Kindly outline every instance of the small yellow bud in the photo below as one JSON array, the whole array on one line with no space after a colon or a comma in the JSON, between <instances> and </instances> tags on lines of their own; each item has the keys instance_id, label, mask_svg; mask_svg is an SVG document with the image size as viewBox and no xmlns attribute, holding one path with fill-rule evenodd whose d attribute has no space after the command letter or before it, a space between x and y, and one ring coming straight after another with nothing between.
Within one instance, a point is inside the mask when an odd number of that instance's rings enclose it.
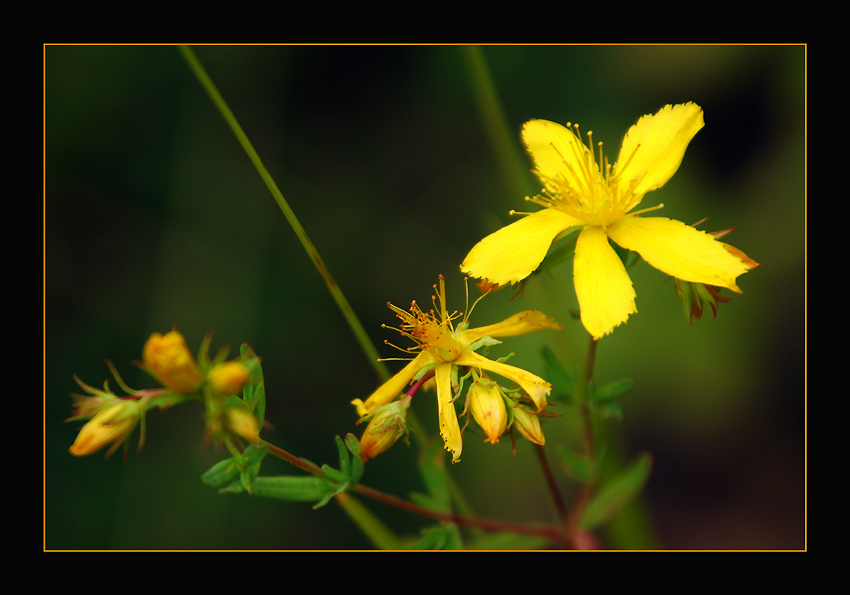
<instances>
[{"instance_id":1,"label":"small yellow bud","mask_svg":"<svg viewBox=\"0 0 850 595\"><path fill-rule=\"evenodd\" d=\"M180 394L192 394L203 378L200 370L194 358L187 348L185 338L178 331L174 330L165 334L153 333L145 344L143 351L143 359L148 369L167 387Z\"/></svg>"},{"instance_id":2,"label":"small yellow bud","mask_svg":"<svg viewBox=\"0 0 850 595\"><path fill-rule=\"evenodd\" d=\"M505 432L507 424L507 413L504 399L497 383L485 379L479 379L470 387L467 399L469 400L468 406L474 419L484 431L487 436L486 442L497 444L501 435Z\"/></svg>"},{"instance_id":3,"label":"small yellow bud","mask_svg":"<svg viewBox=\"0 0 850 595\"><path fill-rule=\"evenodd\" d=\"M407 430L405 425L407 409L411 400L409 396L401 400L391 403L376 410L365 431L360 441L361 449L360 456L364 462L374 458L389 449Z\"/></svg>"},{"instance_id":4,"label":"small yellow bud","mask_svg":"<svg viewBox=\"0 0 850 595\"><path fill-rule=\"evenodd\" d=\"M215 366L209 373L207 379L212 389L216 392L223 395L235 395L240 393L250 377L247 367L240 362L234 361L221 363Z\"/></svg>"},{"instance_id":5,"label":"small yellow bud","mask_svg":"<svg viewBox=\"0 0 850 595\"><path fill-rule=\"evenodd\" d=\"M532 442L541 446L545 444L545 437L542 431L539 420L537 415L530 413L520 406L518 406L513 409L514 420L511 427L517 431L522 436Z\"/></svg>"},{"instance_id":6,"label":"small yellow bud","mask_svg":"<svg viewBox=\"0 0 850 595\"><path fill-rule=\"evenodd\" d=\"M228 427L231 432L243 438L253 444L259 440L259 432L258 423L256 417L244 408L236 406L228 408L226 414Z\"/></svg>"},{"instance_id":7,"label":"small yellow bud","mask_svg":"<svg viewBox=\"0 0 850 595\"><path fill-rule=\"evenodd\" d=\"M139 408L135 401L127 400L121 400L116 403L105 407L83 426L69 452L75 456L84 456L94 453L108 444L113 443L106 456L111 455L125 439L129 438L138 421Z\"/></svg>"}]
</instances>

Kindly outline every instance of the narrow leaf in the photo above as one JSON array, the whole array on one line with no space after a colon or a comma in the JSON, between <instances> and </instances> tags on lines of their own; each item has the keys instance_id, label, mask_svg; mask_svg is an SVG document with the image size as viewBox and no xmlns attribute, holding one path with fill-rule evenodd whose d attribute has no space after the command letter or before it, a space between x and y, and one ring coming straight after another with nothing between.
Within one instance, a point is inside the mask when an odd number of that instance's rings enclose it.
<instances>
[{"instance_id":1,"label":"narrow leaf","mask_svg":"<svg viewBox=\"0 0 850 595\"><path fill-rule=\"evenodd\" d=\"M580 524L583 529L589 530L597 527L609 521L633 499L643 488L650 474L652 463L652 457L644 452L628 469L599 490L588 505L583 516Z\"/></svg>"}]
</instances>

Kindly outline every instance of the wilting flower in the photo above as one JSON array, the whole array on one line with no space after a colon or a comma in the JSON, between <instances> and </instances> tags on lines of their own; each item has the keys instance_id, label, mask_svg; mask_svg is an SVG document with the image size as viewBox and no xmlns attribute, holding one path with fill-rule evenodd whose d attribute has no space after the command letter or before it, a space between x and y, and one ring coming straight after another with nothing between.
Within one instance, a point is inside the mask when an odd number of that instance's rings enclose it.
<instances>
[{"instance_id":1,"label":"wilting flower","mask_svg":"<svg viewBox=\"0 0 850 595\"><path fill-rule=\"evenodd\" d=\"M157 332L151 335L143 349L144 367L166 386L176 392L182 394L190 394L196 390L198 384L203 380L203 376L194 358L188 350L184 336L175 329L163 335Z\"/></svg>"},{"instance_id":2,"label":"wilting flower","mask_svg":"<svg viewBox=\"0 0 850 595\"><path fill-rule=\"evenodd\" d=\"M93 453L112 443L111 447L107 452L107 458L122 444L128 440L139 420L140 410L137 401L121 399L103 408L86 423L80 431L69 451L73 456L85 456Z\"/></svg>"},{"instance_id":3,"label":"wilting flower","mask_svg":"<svg viewBox=\"0 0 850 595\"><path fill-rule=\"evenodd\" d=\"M409 312L388 304L402 322L400 332L417 344L404 350L417 355L404 368L374 392L365 402L359 399L352 401L361 417L395 400L411 380L423 378L426 374L433 373L436 385L440 432L447 450L451 452L453 463L459 460L462 448L462 437L453 401L455 397L453 386L456 382L457 366L467 366L479 372L486 371L499 375L515 383L527 394L537 411L543 411L552 386L543 379L520 368L486 358L475 351L481 347L499 343L494 337L513 336L547 328L560 328L559 324L537 310L524 311L497 324L471 329L467 326L469 311L462 315L456 312L449 314L446 308L444 278L440 275L439 290L435 285L436 295L433 311L423 312L417 303L413 302ZM460 317L460 323L455 327L453 320Z\"/></svg>"},{"instance_id":4,"label":"wilting flower","mask_svg":"<svg viewBox=\"0 0 850 595\"><path fill-rule=\"evenodd\" d=\"M546 207L486 237L473 247L461 266L462 271L500 285L519 282L536 270L546 255L552 242L566 230L581 229L576 241L574 263L574 282L583 325L596 340L610 332L637 311L632 283L620 258L609 243L609 238L625 249L634 251L655 268L684 281L728 288L740 293L735 279L753 267L711 235L678 221L662 217L638 217L663 205L635 211L646 193L664 185L678 169L690 140L704 126L702 109L693 103L662 107L655 115L642 116L625 136L617 161L612 165L603 156L600 142L598 164L592 146L592 132L587 132L589 148L580 140L577 125L572 129L544 120L533 120L523 125L523 139L536 167L535 172L545 186L541 195L526 199Z\"/></svg>"}]
</instances>

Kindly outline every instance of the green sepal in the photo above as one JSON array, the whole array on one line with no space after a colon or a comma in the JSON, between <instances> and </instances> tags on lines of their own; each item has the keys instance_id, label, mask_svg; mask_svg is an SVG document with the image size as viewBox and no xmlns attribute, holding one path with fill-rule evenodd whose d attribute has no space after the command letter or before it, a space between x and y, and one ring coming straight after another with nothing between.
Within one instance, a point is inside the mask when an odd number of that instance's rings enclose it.
<instances>
[{"instance_id":1,"label":"green sepal","mask_svg":"<svg viewBox=\"0 0 850 595\"><path fill-rule=\"evenodd\" d=\"M249 410L254 414L258 422L258 427L262 428L264 421L265 410L266 406L265 397L264 378L259 357L255 353L249 345L243 343L240 348L242 362L247 368L249 372L249 379L244 388L242 399L249 406Z\"/></svg>"},{"instance_id":2,"label":"green sepal","mask_svg":"<svg viewBox=\"0 0 850 595\"><path fill-rule=\"evenodd\" d=\"M582 517L580 524L582 529L591 530L609 521L627 505L636 496L642 491L650 474L652 465L652 456L643 452L632 465L611 481L599 489L589 503Z\"/></svg>"}]
</instances>

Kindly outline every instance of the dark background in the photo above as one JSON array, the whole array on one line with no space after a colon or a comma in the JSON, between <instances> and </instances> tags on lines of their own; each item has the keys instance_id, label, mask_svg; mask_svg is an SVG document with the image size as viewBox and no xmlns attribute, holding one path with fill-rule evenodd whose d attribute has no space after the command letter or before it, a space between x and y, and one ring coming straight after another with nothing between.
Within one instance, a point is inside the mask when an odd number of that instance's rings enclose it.
<instances>
[{"instance_id":1,"label":"dark background","mask_svg":"<svg viewBox=\"0 0 850 595\"><path fill-rule=\"evenodd\" d=\"M149 414L146 448L104 461L101 453L80 459L67 453L81 424L68 423L74 374L96 386L109 376L104 360L113 359L131 387L150 386L150 381L131 365L149 334L179 325L194 351L209 328L215 331L212 348L249 342L263 358L269 397L267 440L315 462L336 464L334 435L357 431L351 399L367 397L378 381L304 251L252 165L174 46L56 46L45 46L46 195L45 200L45 548L50 549L341 549L371 547L334 503L315 511L309 505L218 494L199 480L202 473L225 455L202 448L203 412L195 403ZM670 279L645 264L632 271L640 312L599 344L596 374L600 382L631 376L636 388L622 400L626 419L611 427L627 456L649 450L655 463L643 504L654 526L657 547L701 549L797 549L805 547L805 46L489 46L482 48L515 146L522 123L532 118L579 122L615 158L623 135L639 116L671 103L694 101L704 107L706 127L692 141L679 172L665 187L648 195L643 206L665 203L663 215L691 223L709 216L705 229L737 228L728 240L762 265L738 280L744 293L720 308L719 316L687 325ZM475 242L509 221L508 209L524 210L523 195L538 186L524 161L524 188L510 185L481 119L461 46L200 46L196 51L383 355L396 355L382 340L400 341L380 325L395 322L385 303L428 302L438 273L447 276L450 308L463 309L464 297L458 265ZM553 511L529 444L486 446L472 430L452 474L482 516L527 521L549 521ZM522 298L500 291L477 305L472 325L490 324L520 309L537 307L565 322L565 330L508 340L499 356L516 350L518 363L542 374L539 347L548 343L568 366L581 361L587 334L567 314L575 305L568 264L530 281ZM399 445L369 464L363 482L401 496L423 489L415 468L415 450ZM545 423L551 460L560 444L576 441L568 413ZM425 522L367 501L398 532L415 535ZM418 416L435 431L433 397L424 392L413 401ZM281 461L267 459L266 474L291 472ZM602 534L610 548L631 545Z\"/></svg>"}]
</instances>

